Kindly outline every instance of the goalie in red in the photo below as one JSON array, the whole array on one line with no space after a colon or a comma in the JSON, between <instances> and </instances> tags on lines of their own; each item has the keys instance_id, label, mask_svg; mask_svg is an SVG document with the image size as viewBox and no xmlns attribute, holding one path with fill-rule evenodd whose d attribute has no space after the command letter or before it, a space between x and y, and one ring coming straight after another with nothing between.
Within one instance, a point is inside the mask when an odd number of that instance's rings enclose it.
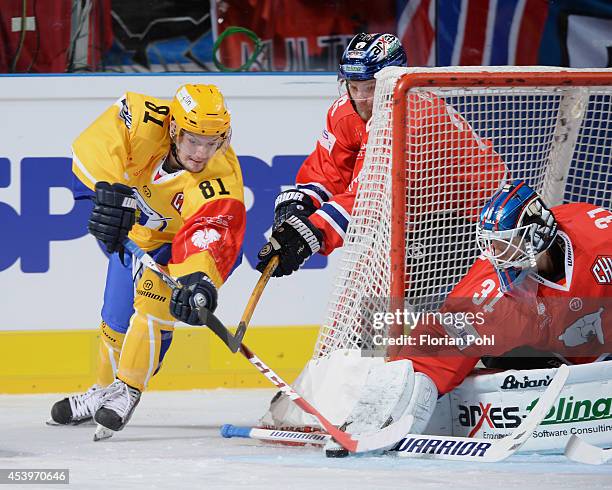
<instances>
[{"instance_id":1,"label":"goalie in red","mask_svg":"<svg viewBox=\"0 0 612 490\"><path fill-rule=\"evenodd\" d=\"M441 309L439 319L449 320L418 324L411 333L416 343L416 353L410 346L395 357L410 359L416 371L426 374L433 379L440 394L446 393L459 385L474 367L481 355L500 355L518 346L527 345L539 351L551 351L577 362L590 362L602 354L612 351L612 335L605 333L612 323L610 308L612 304L612 212L584 202L558 206L549 210L535 191L522 181L515 181L499 190L482 210L477 227L477 236L482 255L449 295ZM444 348L428 346L427 338L442 339L436 343L455 345ZM419 350L427 355L418 355Z\"/></svg>"},{"instance_id":2,"label":"goalie in red","mask_svg":"<svg viewBox=\"0 0 612 490\"><path fill-rule=\"evenodd\" d=\"M527 345L535 349L559 353L576 362L590 362L612 351L612 212L587 203L567 204L548 209L537 193L521 180L502 187L482 209L476 230L481 255L450 294L437 314L424 316L401 335L406 341L396 342L403 345L384 366L389 371L404 372L401 395L392 400L380 401L367 395L358 401L346 422L352 433L365 433L380 429L379 421L391 422L406 414L415 416L411 434L424 431L433 412L438 396L447 393L462 383L483 355L500 355L516 347ZM337 446L329 445L328 455L345 454ZM384 416L372 417L373 403Z\"/></svg>"}]
</instances>

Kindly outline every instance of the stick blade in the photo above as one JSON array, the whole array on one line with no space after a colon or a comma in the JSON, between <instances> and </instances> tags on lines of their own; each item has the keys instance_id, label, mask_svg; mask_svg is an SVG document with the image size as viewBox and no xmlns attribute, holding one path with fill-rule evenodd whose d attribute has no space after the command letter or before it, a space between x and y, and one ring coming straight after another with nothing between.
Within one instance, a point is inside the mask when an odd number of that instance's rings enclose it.
<instances>
[{"instance_id":1,"label":"stick blade","mask_svg":"<svg viewBox=\"0 0 612 490\"><path fill-rule=\"evenodd\" d=\"M355 452L359 453L364 452L389 449L393 446L408 434L414 422L414 417L410 413L400 418L395 422L374 433L369 433L353 436L357 441L357 446Z\"/></svg>"},{"instance_id":2,"label":"stick blade","mask_svg":"<svg viewBox=\"0 0 612 490\"><path fill-rule=\"evenodd\" d=\"M609 460L604 449L592 445L584 441L576 435L572 435L567 444L565 450L565 456L572 461L585 464L598 465L603 464Z\"/></svg>"}]
</instances>

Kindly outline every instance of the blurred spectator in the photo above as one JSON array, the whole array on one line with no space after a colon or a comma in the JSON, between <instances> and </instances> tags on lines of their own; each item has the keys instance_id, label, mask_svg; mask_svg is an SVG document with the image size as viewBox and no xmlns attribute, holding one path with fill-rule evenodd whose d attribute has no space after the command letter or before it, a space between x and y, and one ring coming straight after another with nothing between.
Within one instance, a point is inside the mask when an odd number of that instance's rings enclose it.
<instances>
[{"instance_id":1,"label":"blurred spectator","mask_svg":"<svg viewBox=\"0 0 612 490\"><path fill-rule=\"evenodd\" d=\"M336 71L339 58L350 39L358 32L396 32L395 0L379 0L374 7L370 0L336 1L320 0L223 0L216 3L214 28L220 36L229 26L238 26L252 30L262 41L263 48L252 68L258 71ZM243 33L226 37L223 41L217 54L219 61L229 68L235 69L246 63L253 51L253 45Z\"/></svg>"},{"instance_id":2,"label":"blurred spectator","mask_svg":"<svg viewBox=\"0 0 612 490\"><path fill-rule=\"evenodd\" d=\"M111 0L66 0L54 2L48 1L2 0L2 8L0 12L0 72L7 73L24 72L45 73L87 70L96 71L100 69L103 54L110 47L112 40L111 17Z\"/></svg>"}]
</instances>

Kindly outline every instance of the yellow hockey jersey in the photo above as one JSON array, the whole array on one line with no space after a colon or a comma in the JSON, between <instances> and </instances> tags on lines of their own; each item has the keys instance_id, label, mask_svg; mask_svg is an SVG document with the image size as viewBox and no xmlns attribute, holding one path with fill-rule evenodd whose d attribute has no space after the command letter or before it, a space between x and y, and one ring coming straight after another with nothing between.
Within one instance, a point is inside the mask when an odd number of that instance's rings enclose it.
<instances>
[{"instance_id":1,"label":"yellow hockey jersey","mask_svg":"<svg viewBox=\"0 0 612 490\"><path fill-rule=\"evenodd\" d=\"M93 190L97 181L120 182L133 188L138 201L140 217L128 236L147 252L167 243L172 243L172 258L168 265L169 271L175 278L198 270L207 273L216 285L220 286L228 276L240 252L246 224L242 175L238 160L231 146L224 154L218 150L202 172L196 174L185 171L166 173L162 166L170 150L169 124L171 119L169 101L134 93L128 92L91 124L73 143L73 172L84 185Z\"/></svg>"}]
</instances>

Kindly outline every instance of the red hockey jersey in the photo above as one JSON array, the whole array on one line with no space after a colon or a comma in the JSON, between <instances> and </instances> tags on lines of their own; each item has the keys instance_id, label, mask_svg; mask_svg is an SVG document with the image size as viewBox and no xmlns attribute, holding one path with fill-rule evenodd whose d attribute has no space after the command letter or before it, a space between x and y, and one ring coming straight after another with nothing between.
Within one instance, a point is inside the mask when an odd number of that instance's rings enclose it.
<instances>
[{"instance_id":1,"label":"red hockey jersey","mask_svg":"<svg viewBox=\"0 0 612 490\"><path fill-rule=\"evenodd\" d=\"M413 183L423 182L429 190L419 193L415 192L409 203L409 213L426 213L438 209L453 209L466 216L478 209L487 197L493 194L505 177L505 166L488 141L480 138L460 115L440 98L432 94L409 94L408 107L409 120L407 139L408 177ZM369 128L354 110L347 95L336 100L328 111L326 127L318 141L315 150L305 161L299 171L296 180L297 187L311 196L320 207L310 218L312 223L323 232L322 254L327 255L343 244L344 238L353 209L368 140ZM451 168L440 168L443 161L451 163ZM437 195L432 195L432 188Z\"/></svg>"},{"instance_id":2,"label":"red hockey jersey","mask_svg":"<svg viewBox=\"0 0 612 490\"><path fill-rule=\"evenodd\" d=\"M604 353L612 352L612 212L584 203L573 203L552 208L559 226L559 236L565 248L564 262L565 276L557 282L552 282L534 273L526 279L522 288L532 293L512 296L500 292L498 276L489 261L480 257L447 298L437 317L428 316L428 322L421 321L411 333L414 344L403 349L398 357L411 359L417 371L423 372L433 379L441 394L451 390L462 382L483 355L500 355L516 347L529 346L542 351L551 351L568 357L592 359Z\"/></svg>"}]
</instances>

